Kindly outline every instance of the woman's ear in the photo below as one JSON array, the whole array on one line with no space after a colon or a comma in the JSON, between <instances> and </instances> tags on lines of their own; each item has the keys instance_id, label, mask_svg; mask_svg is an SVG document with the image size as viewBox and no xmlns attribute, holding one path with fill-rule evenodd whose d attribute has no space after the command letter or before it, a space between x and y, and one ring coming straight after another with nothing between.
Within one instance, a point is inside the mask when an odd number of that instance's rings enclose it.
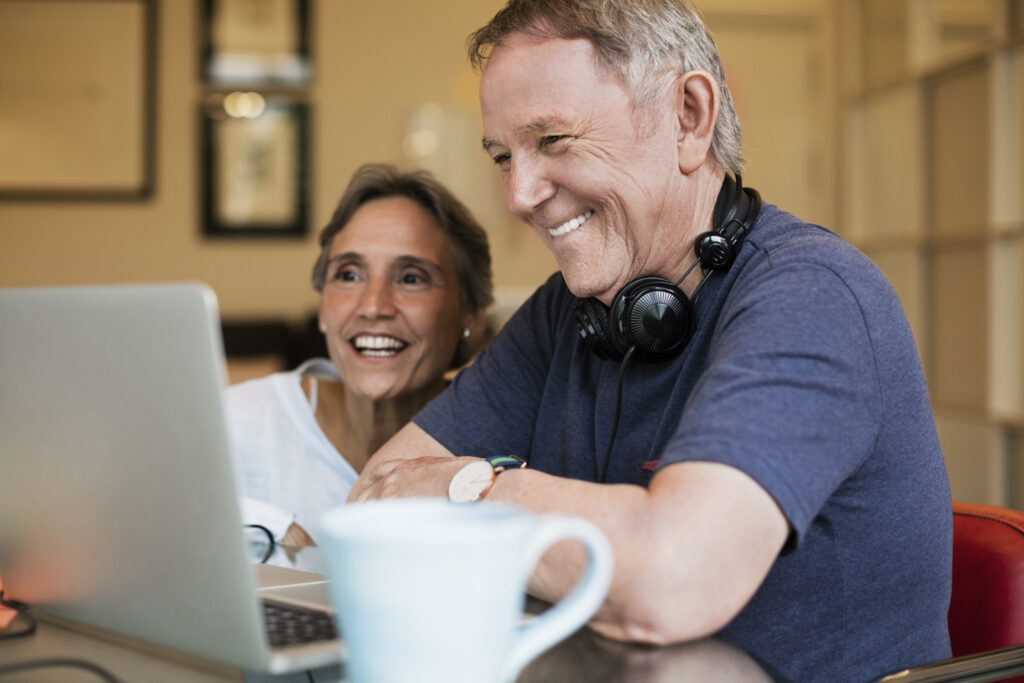
<instances>
[{"instance_id":1,"label":"woman's ear","mask_svg":"<svg viewBox=\"0 0 1024 683\"><path fill-rule=\"evenodd\" d=\"M474 347L486 331L487 323L486 311L478 311L478 312L465 314L463 320L463 330L469 330L469 335L468 339Z\"/></svg>"},{"instance_id":2,"label":"woman's ear","mask_svg":"<svg viewBox=\"0 0 1024 683\"><path fill-rule=\"evenodd\" d=\"M481 343L488 332L486 310L475 313L464 314L455 355L453 360L452 369L460 368L469 363L481 348Z\"/></svg>"},{"instance_id":3,"label":"woman's ear","mask_svg":"<svg viewBox=\"0 0 1024 683\"><path fill-rule=\"evenodd\" d=\"M720 92L717 80L708 71L694 70L683 74L677 78L675 85L675 99L678 140L677 144L679 168L682 173L688 175L702 166L708 158L720 107Z\"/></svg>"}]
</instances>

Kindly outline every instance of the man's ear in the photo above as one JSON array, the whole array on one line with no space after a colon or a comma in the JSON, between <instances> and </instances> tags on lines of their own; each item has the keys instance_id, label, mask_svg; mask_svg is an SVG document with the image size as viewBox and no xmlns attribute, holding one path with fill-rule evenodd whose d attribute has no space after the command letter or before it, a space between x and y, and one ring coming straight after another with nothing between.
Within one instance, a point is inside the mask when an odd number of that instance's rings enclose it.
<instances>
[{"instance_id":1,"label":"man's ear","mask_svg":"<svg viewBox=\"0 0 1024 683\"><path fill-rule=\"evenodd\" d=\"M717 81L708 71L694 70L681 75L676 80L675 87L677 130L677 145L679 169L684 174L690 174L702 166L707 159L710 149L720 106L720 91Z\"/></svg>"}]
</instances>

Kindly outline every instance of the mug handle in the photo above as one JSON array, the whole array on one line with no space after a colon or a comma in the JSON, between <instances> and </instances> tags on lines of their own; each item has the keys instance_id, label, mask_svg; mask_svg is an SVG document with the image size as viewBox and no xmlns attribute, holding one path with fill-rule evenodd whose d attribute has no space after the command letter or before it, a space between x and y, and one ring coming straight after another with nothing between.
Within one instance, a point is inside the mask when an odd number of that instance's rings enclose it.
<instances>
[{"instance_id":1,"label":"mug handle","mask_svg":"<svg viewBox=\"0 0 1024 683\"><path fill-rule=\"evenodd\" d=\"M602 604L612 579L613 559L610 546L604 534L594 524L582 519L557 515L543 515L524 554L524 572L529 576L545 551L558 540L573 539L579 541L585 548L588 558L587 568L571 591L545 612L517 627L510 653L503 666L501 681L513 681L523 667L536 656L583 626Z\"/></svg>"}]
</instances>

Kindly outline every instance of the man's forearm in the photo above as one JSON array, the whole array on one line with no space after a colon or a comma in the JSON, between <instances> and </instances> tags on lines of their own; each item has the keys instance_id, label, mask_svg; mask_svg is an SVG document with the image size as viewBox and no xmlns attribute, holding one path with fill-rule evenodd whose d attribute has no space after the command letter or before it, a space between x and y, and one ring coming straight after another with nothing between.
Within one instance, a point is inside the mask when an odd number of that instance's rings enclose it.
<instances>
[{"instance_id":1,"label":"man's forearm","mask_svg":"<svg viewBox=\"0 0 1024 683\"><path fill-rule=\"evenodd\" d=\"M739 611L759 586L784 542L787 528L779 511L763 491L764 501L743 493L744 484L761 489L740 472L707 463L688 463L686 469L672 468L656 477L649 489L631 485L605 485L555 477L527 469L508 472L500 476L488 498L522 505L537 513L555 513L583 517L599 525L610 541L617 566L606 600L590 625L608 637L657 643L674 642L703 637L720 629ZM534 575L530 590L543 599L554 602L569 591L584 569L585 555L577 545L566 542L548 551ZM736 522L731 495L749 500L749 507L738 511L744 515L767 503L777 518L766 512L764 533L751 528L751 537L722 531ZM738 478L741 486L732 493L717 493L725 483L732 486Z\"/></svg>"},{"instance_id":2,"label":"man's forearm","mask_svg":"<svg viewBox=\"0 0 1024 683\"><path fill-rule=\"evenodd\" d=\"M639 550L655 543L655 539L646 537L649 530L642 523L648 506L647 493L642 487L627 485L604 485L555 477L527 469L506 472L500 476L488 496L488 500L505 502L525 507L537 514L561 514L586 518L601 528L612 544L615 565L612 583L603 605L591 620L591 627L607 636L619 639L649 641L657 639L635 619L641 611L632 590L650 557ZM549 602L556 602L569 592L585 570L586 556L582 548L574 542L564 541L551 548L544 556L531 577L530 593Z\"/></svg>"},{"instance_id":3,"label":"man's forearm","mask_svg":"<svg viewBox=\"0 0 1024 683\"><path fill-rule=\"evenodd\" d=\"M590 625L608 637L656 643L675 642L703 637L720 629L743 607L763 581L786 539L789 525L773 500L757 483L735 468L703 461L671 465L656 474L648 488L625 484L607 485L558 477L527 468L506 471L498 477L486 500L515 504L538 514L562 514L584 518L596 524L608 537L616 564L608 596ZM353 490L350 500L406 496L446 496L451 478L465 463L416 426L410 424L373 456ZM569 592L585 567L585 555L577 545L567 542L554 546L543 558L531 580L531 593L553 603Z\"/></svg>"}]
</instances>

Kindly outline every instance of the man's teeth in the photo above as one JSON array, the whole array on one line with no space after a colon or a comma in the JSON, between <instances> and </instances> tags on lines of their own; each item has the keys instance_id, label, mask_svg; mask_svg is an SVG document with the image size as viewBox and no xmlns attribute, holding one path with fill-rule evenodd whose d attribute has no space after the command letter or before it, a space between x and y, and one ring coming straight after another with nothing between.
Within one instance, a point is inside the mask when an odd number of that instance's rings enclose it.
<instances>
[{"instance_id":1,"label":"man's teeth","mask_svg":"<svg viewBox=\"0 0 1024 683\"><path fill-rule=\"evenodd\" d=\"M589 220L593 215L595 211L591 210L583 214L567 221L558 227L553 229L549 229L549 234L553 237L564 235L577 229Z\"/></svg>"},{"instance_id":2,"label":"man's teeth","mask_svg":"<svg viewBox=\"0 0 1024 683\"><path fill-rule=\"evenodd\" d=\"M380 357L392 356L404 349L408 344L393 337L386 336L364 335L360 335L353 340L352 344L358 352L366 355Z\"/></svg>"}]
</instances>

